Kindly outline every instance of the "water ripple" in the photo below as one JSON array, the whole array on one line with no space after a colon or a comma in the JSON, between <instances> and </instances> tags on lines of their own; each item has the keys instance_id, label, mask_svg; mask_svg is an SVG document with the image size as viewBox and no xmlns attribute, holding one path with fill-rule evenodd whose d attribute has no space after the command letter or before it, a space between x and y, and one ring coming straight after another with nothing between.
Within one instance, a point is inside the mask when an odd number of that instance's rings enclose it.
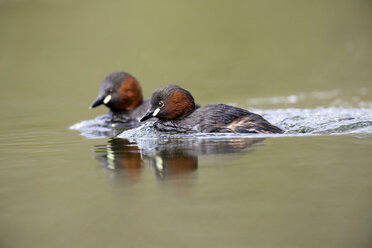
<instances>
[{"instance_id":1,"label":"water ripple","mask_svg":"<svg viewBox=\"0 0 372 248\"><path fill-rule=\"evenodd\" d=\"M335 134L364 133L372 133L372 110L367 108L336 108L333 107L329 108L301 109L294 108L270 110L254 110L262 115L274 124L277 125L286 130L286 134L324 134L328 135Z\"/></svg>"},{"instance_id":2,"label":"water ripple","mask_svg":"<svg viewBox=\"0 0 372 248\"><path fill-rule=\"evenodd\" d=\"M251 111L260 114L269 121L285 130L285 134L202 134L204 133L196 134L170 133L160 132L153 127L153 122L147 122L136 128L129 129L126 127L111 124L105 116L96 117L96 119L80 122L70 127L70 129L80 131L82 135L88 138L99 138L116 137L123 138L135 141L141 139L165 139L169 138L176 139L178 138L183 139L195 138L202 139L220 139L242 137L278 137L285 136L314 135L359 134L372 134L372 109L368 108L356 108L320 107L311 109L290 108L282 109L269 109L265 110L259 109L252 109Z\"/></svg>"}]
</instances>

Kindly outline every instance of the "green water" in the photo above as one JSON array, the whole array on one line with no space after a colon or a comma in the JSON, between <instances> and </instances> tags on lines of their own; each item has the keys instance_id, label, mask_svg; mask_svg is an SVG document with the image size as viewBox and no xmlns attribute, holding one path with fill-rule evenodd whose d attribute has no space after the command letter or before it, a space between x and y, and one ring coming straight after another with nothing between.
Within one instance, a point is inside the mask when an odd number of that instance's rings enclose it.
<instances>
[{"instance_id":1,"label":"green water","mask_svg":"<svg viewBox=\"0 0 372 248\"><path fill-rule=\"evenodd\" d=\"M75 122L91 119L108 111L103 107L88 111L88 106L98 93L99 84L108 73L115 70L127 70L141 82L146 99L156 87L169 83L178 84L189 90L199 104L218 103L233 103L246 108L277 108L330 106L331 102L308 99L294 104L251 105L249 99L340 90L339 100L356 105L372 100L372 5L371 1L190 1L44 1L0 0L0 79L1 83L0 100L2 118L0 124L0 247L292 247L370 247L372 227L372 134L329 135L297 137L267 138L258 142L242 141L209 141L201 146L170 149L166 146L155 155L127 142L108 139L87 139L68 129ZM166 170L159 168L159 158Z\"/></svg>"}]
</instances>

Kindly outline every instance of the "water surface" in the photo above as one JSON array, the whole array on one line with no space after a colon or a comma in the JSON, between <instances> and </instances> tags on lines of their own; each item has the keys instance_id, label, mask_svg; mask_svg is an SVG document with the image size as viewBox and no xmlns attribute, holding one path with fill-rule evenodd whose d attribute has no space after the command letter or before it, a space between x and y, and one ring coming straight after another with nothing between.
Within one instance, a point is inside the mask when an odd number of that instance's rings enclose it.
<instances>
[{"instance_id":1,"label":"water surface","mask_svg":"<svg viewBox=\"0 0 372 248\"><path fill-rule=\"evenodd\" d=\"M372 116L372 34L370 26L372 10L370 1L328 1L314 2L280 1L176 2L166 0L154 3L143 1L116 1L2 0L0 4L0 71L0 105L2 117L0 123L0 247L285 247L370 247L372 227L371 201L372 187ZM88 111L88 106L97 95L99 84L108 73L115 70L125 70L133 74L141 83L146 100L155 88L165 84L178 84L190 91L199 104L226 103L254 111L287 131L284 135L203 135L161 134L147 125L130 130L110 126L97 117L108 113L104 107Z\"/></svg>"}]
</instances>

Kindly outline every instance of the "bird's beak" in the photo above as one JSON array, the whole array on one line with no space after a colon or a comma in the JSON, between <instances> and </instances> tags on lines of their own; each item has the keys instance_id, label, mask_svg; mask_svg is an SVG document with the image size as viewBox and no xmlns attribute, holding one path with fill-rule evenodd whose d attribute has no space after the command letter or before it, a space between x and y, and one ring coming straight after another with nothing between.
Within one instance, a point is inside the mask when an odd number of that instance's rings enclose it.
<instances>
[{"instance_id":1,"label":"bird's beak","mask_svg":"<svg viewBox=\"0 0 372 248\"><path fill-rule=\"evenodd\" d=\"M150 111L145 112L147 113L138 121L142 122L149 119L153 117L153 115L154 111L152 110L148 110Z\"/></svg>"},{"instance_id":2,"label":"bird's beak","mask_svg":"<svg viewBox=\"0 0 372 248\"><path fill-rule=\"evenodd\" d=\"M90 106L89 108L91 109L96 107L102 104L106 104L110 102L111 98L111 95L106 95L108 96L97 96L99 97L95 100L93 102Z\"/></svg>"},{"instance_id":3,"label":"bird's beak","mask_svg":"<svg viewBox=\"0 0 372 248\"><path fill-rule=\"evenodd\" d=\"M153 109L148 110L146 114L140 119L140 122L147 120L153 117L156 117L160 110L160 108L156 108L158 109L152 110Z\"/></svg>"}]
</instances>

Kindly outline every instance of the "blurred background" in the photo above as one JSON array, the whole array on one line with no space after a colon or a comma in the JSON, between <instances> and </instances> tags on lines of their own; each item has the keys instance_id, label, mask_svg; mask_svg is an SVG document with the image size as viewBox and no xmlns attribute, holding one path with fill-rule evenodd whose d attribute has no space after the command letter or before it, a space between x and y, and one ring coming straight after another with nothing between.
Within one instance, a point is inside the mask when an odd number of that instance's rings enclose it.
<instances>
[{"instance_id":1,"label":"blurred background","mask_svg":"<svg viewBox=\"0 0 372 248\"><path fill-rule=\"evenodd\" d=\"M145 98L149 98L154 89L165 84L178 84L190 90L200 104L223 102L242 102L249 98L296 94L301 91L342 89L346 92L362 88L371 89L372 67L372 2L368 0L314 1L183 1L96 1L42 0L24 1L18 0L8 1L0 0L1 55L0 59L2 92L0 100L3 105L12 106L11 113L31 108L30 101L35 109L50 108L50 117L64 116L59 120L67 124L66 116L79 120L96 116L98 111L87 111L88 106L98 93L99 84L108 73L115 70L124 70L131 73L141 82ZM107 109L101 108L99 113L105 113Z\"/></svg>"},{"instance_id":2,"label":"blurred background","mask_svg":"<svg viewBox=\"0 0 372 248\"><path fill-rule=\"evenodd\" d=\"M183 154L184 170L192 169L188 176L159 182L152 169L143 165L141 148L127 142L114 142L108 139L89 140L68 129L72 124L107 113L105 106L89 111L88 106L97 96L100 83L108 73L117 70L125 70L137 78L142 85L144 96L147 100L155 88L167 84L177 84L189 90L199 104L230 103L246 108L314 108L340 103L353 107L370 107L371 98L372 82L372 0L308 1L282 0L179 1L105 0L0 0L0 105L2 117L0 123L0 191L1 203L0 246L5 247L87 247L179 247L202 246L211 247L310 247L371 247L371 235L371 136L359 138L351 135L296 138L271 138L260 143L236 141L233 146L229 142L221 149L240 150L232 155L199 156L200 146L188 148L193 154ZM128 159L134 162L136 184L126 184L127 177L112 169L119 164L125 164ZM174 164L179 162L176 155L168 153L166 145L164 158ZM117 152L123 159L113 163L105 160ZM157 169L160 154L154 156L146 154ZM249 143L255 152L240 152ZM210 150L215 152L220 144L208 143ZM330 98L327 104L320 101Z\"/></svg>"}]
</instances>

